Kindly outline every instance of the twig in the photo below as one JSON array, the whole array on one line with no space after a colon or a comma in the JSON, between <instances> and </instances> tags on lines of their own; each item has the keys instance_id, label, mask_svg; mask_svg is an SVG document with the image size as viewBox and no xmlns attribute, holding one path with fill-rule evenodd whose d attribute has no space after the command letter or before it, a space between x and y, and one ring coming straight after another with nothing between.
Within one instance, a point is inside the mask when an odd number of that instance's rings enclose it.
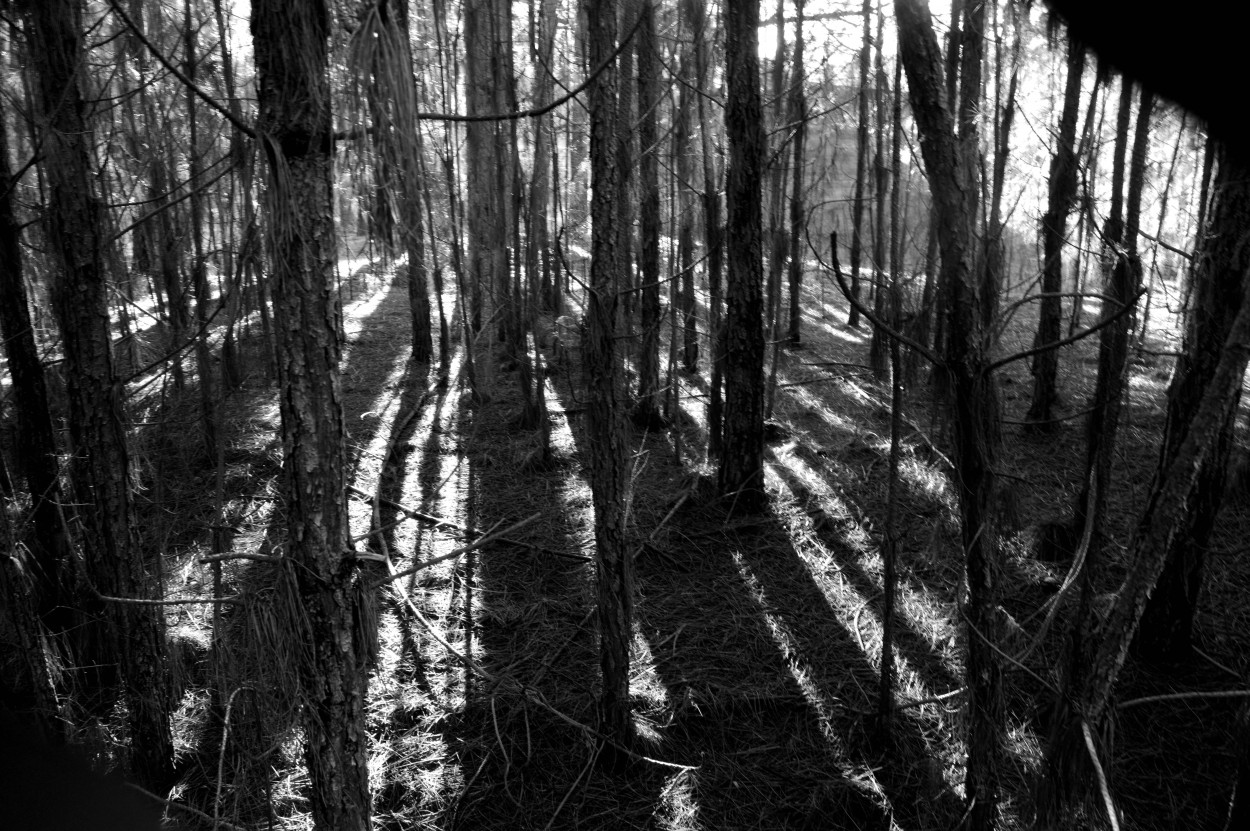
<instances>
[{"instance_id":1,"label":"twig","mask_svg":"<svg viewBox=\"0 0 1250 831\"><path fill-rule=\"evenodd\" d=\"M889 326L881 320L853 294L843 275L837 253L837 231L831 233L832 252L831 250L832 269L839 287L847 301L884 334L917 352L935 366L945 366L944 361L926 347L913 339ZM826 265L812 244L809 238L809 247L822 265Z\"/></svg>"},{"instance_id":2,"label":"twig","mask_svg":"<svg viewBox=\"0 0 1250 831\"><path fill-rule=\"evenodd\" d=\"M228 699L223 722L223 731L217 769L217 780L212 819L214 830L220 823L220 808L222 785L224 778L224 764L227 745L233 704L235 698L241 690L253 691L251 687L243 686L232 691Z\"/></svg>"},{"instance_id":3,"label":"twig","mask_svg":"<svg viewBox=\"0 0 1250 831\"><path fill-rule=\"evenodd\" d=\"M604 745L600 743L595 749L588 761L568 789L555 810L548 822L544 827L544 831L549 831L561 812L563 808L581 780L588 772L600 754Z\"/></svg>"},{"instance_id":4,"label":"twig","mask_svg":"<svg viewBox=\"0 0 1250 831\"><path fill-rule=\"evenodd\" d=\"M247 829L227 822L223 820L219 820L200 810L185 804L161 797L132 782L124 783L134 790L158 803L186 812L214 824L214 828L223 827L232 831L248 831Z\"/></svg>"},{"instance_id":5,"label":"twig","mask_svg":"<svg viewBox=\"0 0 1250 831\"><path fill-rule=\"evenodd\" d=\"M895 705L894 710L897 711L925 705L925 704L938 703L961 694L966 693L968 688L965 686L940 694L926 698L906 702Z\"/></svg>"},{"instance_id":6,"label":"twig","mask_svg":"<svg viewBox=\"0 0 1250 831\"><path fill-rule=\"evenodd\" d=\"M233 560L248 560L252 561L274 563L281 562L284 558L278 555L272 555L249 553L220 553L222 554L205 555L197 558L197 564L205 564Z\"/></svg>"},{"instance_id":7,"label":"twig","mask_svg":"<svg viewBox=\"0 0 1250 831\"><path fill-rule=\"evenodd\" d=\"M1112 831L1119 831L1120 828L1116 809L1111 796L1103 768L1098 758L1091 731L1087 722L1082 719L1081 726L1084 741L1096 774L1107 814L1112 827Z\"/></svg>"},{"instance_id":8,"label":"twig","mask_svg":"<svg viewBox=\"0 0 1250 831\"><path fill-rule=\"evenodd\" d=\"M404 513L415 519L433 524L437 527L449 528L467 534L472 534L476 532L466 526L425 513L388 499L380 499L382 504ZM550 554L557 557L582 562L590 562L591 558L544 547L528 542L499 536L498 541L519 547ZM372 501L374 496L354 486L348 485L347 490L351 493Z\"/></svg>"},{"instance_id":9,"label":"twig","mask_svg":"<svg viewBox=\"0 0 1250 831\"><path fill-rule=\"evenodd\" d=\"M539 117L561 106L588 88L603 71L607 69L622 51L627 47L642 21L643 15L639 13L631 28L612 53L597 67L593 70L581 84L560 97L545 105L521 111L477 115L431 112L417 112L414 117L419 121L470 122L507 121ZM365 127L351 130L339 131L333 134L334 141L340 141L354 139L373 132L374 127Z\"/></svg>"},{"instance_id":10,"label":"twig","mask_svg":"<svg viewBox=\"0 0 1250 831\"><path fill-rule=\"evenodd\" d=\"M1241 680L1243 676L1241 673L1222 663L1209 654L1194 645L1192 648L1195 653L1214 666Z\"/></svg>"},{"instance_id":11,"label":"twig","mask_svg":"<svg viewBox=\"0 0 1250 831\"><path fill-rule=\"evenodd\" d=\"M452 559L496 541L504 539L506 534L510 533L532 522L540 517L542 513L536 513L497 533L489 533L471 544L458 548L453 551L434 559L425 561L405 570L391 573L369 584L368 588L372 590L393 581L413 574L437 563Z\"/></svg>"},{"instance_id":12,"label":"twig","mask_svg":"<svg viewBox=\"0 0 1250 831\"><path fill-rule=\"evenodd\" d=\"M1001 657L1030 675L1042 685L1056 695L1060 692L1050 682L1016 658L1006 653L994 643L974 625L965 610L961 608L961 613L970 630L978 636L993 651Z\"/></svg>"},{"instance_id":13,"label":"twig","mask_svg":"<svg viewBox=\"0 0 1250 831\"><path fill-rule=\"evenodd\" d=\"M1118 710L1150 703L1198 698L1196 699L1214 699L1243 698L1250 697L1250 690L1226 690L1224 691L1196 691L1148 696L1127 701L1117 705Z\"/></svg>"},{"instance_id":14,"label":"twig","mask_svg":"<svg viewBox=\"0 0 1250 831\"><path fill-rule=\"evenodd\" d=\"M97 593L97 598L103 601L133 605L152 606L177 605L212 604L219 603L242 604L243 600L237 596L222 598L188 598L166 599L151 599L129 598L110 596Z\"/></svg>"},{"instance_id":15,"label":"twig","mask_svg":"<svg viewBox=\"0 0 1250 831\"><path fill-rule=\"evenodd\" d=\"M381 504L402 512L415 519L430 523L438 527L442 527L460 531L466 533L472 533L471 529L463 525L429 514L411 508L389 499L381 499ZM371 501L375 496L353 485L348 485L346 489L350 493Z\"/></svg>"},{"instance_id":16,"label":"twig","mask_svg":"<svg viewBox=\"0 0 1250 831\"><path fill-rule=\"evenodd\" d=\"M984 369L980 374L987 376L996 370L1010 363L1021 360L1046 351L1056 350L1086 338L1118 320L1133 310L1138 300L1144 295L1146 290L1142 288L1116 312L1084 330L1066 338L1013 354L993 362Z\"/></svg>"}]
</instances>

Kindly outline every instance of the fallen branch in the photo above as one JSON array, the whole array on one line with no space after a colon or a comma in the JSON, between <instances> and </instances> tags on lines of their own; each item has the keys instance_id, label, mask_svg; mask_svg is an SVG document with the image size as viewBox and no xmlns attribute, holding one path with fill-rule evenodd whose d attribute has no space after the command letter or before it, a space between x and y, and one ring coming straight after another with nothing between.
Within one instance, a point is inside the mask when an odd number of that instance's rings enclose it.
<instances>
[{"instance_id":1,"label":"fallen branch","mask_svg":"<svg viewBox=\"0 0 1250 831\"><path fill-rule=\"evenodd\" d=\"M1221 699L1250 697L1250 690L1226 690L1224 691L1198 691L1155 695L1130 700L1117 705L1117 710L1123 710L1132 707L1152 703L1190 699Z\"/></svg>"},{"instance_id":2,"label":"fallen branch","mask_svg":"<svg viewBox=\"0 0 1250 831\"><path fill-rule=\"evenodd\" d=\"M1098 758L1091 731L1087 722L1082 720L1081 727L1086 747L1095 770L1096 775L1106 811L1113 831L1120 831L1117 811L1114 804L1103 768Z\"/></svg>"},{"instance_id":3,"label":"fallen branch","mask_svg":"<svg viewBox=\"0 0 1250 831\"><path fill-rule=\"evenodd\" d=\"M457 558L464 554L494 542L505 539L504 535L520 528L539 518L542 514L536 513L497 533L489 533L473 543L456 549L449 553L423 562L399 572L392 571L388 575L369 584L368 589L373 590L396 580L416 573L424 569L445 561Z\"/></svg>"},{"instance_id":4,"label":"fallen branch","mask_svg":"<svg viewBox=\"0 0 1250 831\"><path fill-rule=\"evenodd\" d=\"M387 499L380 499L380 503L406 514L414 519L430 523L438 527L448 528L467 534L478 533L471 529L457 523L410 508L400 503ZM523 541L499 536L498 541L511 545L551 554L551 555L580 562L590 562L591 558L581 555L559 551ZM375 496L349 484L346 489L351 493L372 502Z\"/></svg>"}]
</instances>

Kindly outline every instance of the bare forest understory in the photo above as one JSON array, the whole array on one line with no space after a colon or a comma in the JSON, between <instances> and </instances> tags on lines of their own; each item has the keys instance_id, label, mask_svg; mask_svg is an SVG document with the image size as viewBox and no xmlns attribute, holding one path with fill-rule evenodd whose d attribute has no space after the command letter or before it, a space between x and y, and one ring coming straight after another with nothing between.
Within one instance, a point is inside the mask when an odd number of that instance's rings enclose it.
<instances>
[{"instance_id":1,"label":"bare forest understory","mask_svg":"<svg viewBox=\"0 0 1250 831\"><path fill-rule=\"evenodd\" d=\"M680 412L673 428L630 433L626 538L637 576L630 696L640 747L636 759L608 763L582 725L594 725L599 672L594 617L593 514L586 472L578 346L544 349L554 464L536 465L537 433L519 428L519 374L478 341L476 371L486 404L466 392L459 340L447 387L413 377L409 362L407 289L387 266L361 257L342 261L347 342L343 370L354 544L373 553L372 575L414 570L377 593L378 652L368 695L369 761L377 829L947 829L964 815L963 633L958 606L964 563L944 418L933 418L927 373L910 380L903 446L899 537L898 698L893 747L877 742L874 721L882 633L882 543L889 449L889 390L873 384L865 367L870 331L846 326L846 304L827 276L809 263L803 350L781 352L775 408L767 439L767 510L740 516L708 487L704 431L705 375L678 374ZM188 604L169 607L167 618L182 698L173 725L181 781L171 798L203 812L168 811L184 827L306 828L311 825L292 666L303 643L279 626L295 597L263 556L280 543L278 409L273 385L257 374L225 403L226 550L262 558L209 564L216 470L198 458L193 389L178 400L149 391L134 465L151 500L138 506L147 547L164 552L167 598L233 597L228 605ZM1249 565L1242 556L1250 490L1238 480L1231 487L1216 534L1198 628L1199 660L1163 676L1129 663L1120 680L1110 787L1129 829L1222 828L1236 769L1231 723L1241 702L1234 698L1165 696L1239 689L1246 670ZM1012 484L999 510L1008 541L1002 588L1011 654L1025 652L1071 564L1038 560L1039 526L1069 515L1084 464L1082 417L1092 393L1097 349L1093 338L1063 350L1063 414L1075 414L1053 434L1027 434L1021 426L1030 386L1026 361L996 373L1005 417L1001 476ZM1112 491L1107 592L1122 579L1122 548L1157 462L1172 341L1153 340L1166 328L1157 301L1151 336L1135 354ZM1007 666L1002 827L1025 827L1071 604L1066 602L1038 648ZM74 737L106 758L119 753L107 716ZM1021 314L1000 342L1003 354L1027 348L1036 320Z\"/></svg>"}]
</instances>

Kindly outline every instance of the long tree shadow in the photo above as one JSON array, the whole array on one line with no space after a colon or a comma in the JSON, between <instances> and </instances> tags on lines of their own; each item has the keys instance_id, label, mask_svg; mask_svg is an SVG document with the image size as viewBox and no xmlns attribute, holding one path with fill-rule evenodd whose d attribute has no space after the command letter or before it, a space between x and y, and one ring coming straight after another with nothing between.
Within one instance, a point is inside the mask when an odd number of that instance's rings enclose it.
<instances>
[{"instance_id":1,"label":"long tree shadow","mask_svg":"<svg viewBox=\"0 0 1250 831\"><path fill-rule=\"evenodd\" d=\"M833 607L812 561L798 553L782 518L769 514L735 521L713 504L678 514L639 563L639 622L666 700L647 715L663 725L664 744L682 749L684 758L697 763L698 816L708 827L837 828L933 827L958 815L958 799L943 784L922 723L903 716L896 721L897 752L884 757L874 747L868 718L876 697L877 671L848 624L856 610Z\"/></svg>"},{"instance_id":2,"label":"long tree shadow","mask_svg":"<svg viewBox=\"0 0 1250 831\"><path fill-rule=\"evenodd\" d=\"M854 610L835 610L799 556L782 521L773 516L728 519L720 506L703 506L697 485L682 490L690 471L673 464L669 437L652 433L629 463L634 524L629 556L636 556L636 622L631 689L636 728L654 762L641 762L624 774L587 768L586 779L567 788L579 797L555 826L577 827L609 809L620 828L655 821L711 828L890 828L891 816L920 816L926 821L950 820L961 808L953 793L944 788L919 723L900 717L899 745L905 748L886 775L865 731L863 713L871 708L877 672L842 620Z\"/></svg>"},{"instance_id":3,"label":"long tree shadow","mask_svg":"<svg viewBox=\"0 0 1250 831\"><path fill-rule=\"evenodd\" d=\"M472 614L464 623L473 638L461 641L480 670L466 678L464 704L432 727L457 761L461 777L453 789L433 801L445 828L527 827L542 816L557 817L572 786L579 781L588 753L580 731L552 712L552 708L575 722L592 723L597 651L588 613L592 605L587 564L589 499L559 405L553 402L551 416L556 464L551 470L525 468L537 437L514 426L521 399L514 374L497 375L490 404L461 413L460 439L467 471L468 521L480 534L497 525L501 530L534 515L538 518L471 553L462 566L459 608Z\"/></svg>"},{"instance_id":4,"label":"long tree shadow","mask_svg":"<svg viewBox=\"0 0 1250 831\"><path fill-rule=\"evenodd\" d=\"M205 684L206 709L188 715L192 722L182 729L192 739L184 769L187 801L219 819L240 823L275 821L275 812L273 770L302 763L299 753L287 740L296 724L299 702L294 661L301 645L291 643L290 624L299 608L283 558L275 562L264 559L281 550L286 540L285 516L275 492L280 474L280 422L272 388L238 402L247 409L238 414L238 431L225 433L224 480L227 505L248 505L248 510L226 516L227 552L261 558L227 560L192 576L207 591L235 598L222 606L199 666L208 670L185 680ZM353 318L344 365L344 421L352 426L404 364L404 344L393 339L359 348L363 333L391 328L402 293L391 284L376 287Z\"/></svg>"},{"instance_id":5,"label":"long tree shadow","mask_svg":"<svg viewBox=\"0 0 1250 831\"><path fill-rule=\"evenodd\" d=\"M811 519L816 537L833 556L837 572L875 613L879 620L884 614L884 596L877 583L864 568L860 556L848 542L838 519L821 506L821 500L806 483L783 464L776 464L772 469ZM896 614L894 633L896 646L913 669L922 677L929 688L938 693L946 692L960 686L961 682L940 655L935 654L930 642L901 614Z\"/></svg>"}]
</instances>

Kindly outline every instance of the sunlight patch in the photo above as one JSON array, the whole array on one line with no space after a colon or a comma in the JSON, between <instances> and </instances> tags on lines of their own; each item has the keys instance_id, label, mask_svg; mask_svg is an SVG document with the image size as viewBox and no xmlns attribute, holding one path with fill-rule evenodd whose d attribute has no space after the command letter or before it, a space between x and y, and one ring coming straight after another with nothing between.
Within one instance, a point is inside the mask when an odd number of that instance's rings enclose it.
<instances>
[{"instance_id":1,"label":"sunlight patch","mask_svg":"<svg viewBox=\"0 0 1250 831\"><path fill-rule=\"evenodd\" d=\"M658 808L656 813L657 827L666 831L697 831L702 828L698 818L698 802L695 795L698 771L694 770L681 770L668 779L660 795Z\"/></svg>"},{"instance_id":2,"label":"sunlight patch","mask_svg":"<svg viewBox=\"0 0 1250 831\"><path fill-rule=\"evenodd\" d=\"M631 699L645 701L649 708L661 709L668 704L669 698L667 688L656 672L657 663L646 637L642 631L636 615L633 624L633 637L630 664L631 668L630 691Z\"/></svg>"}]
</instances>

